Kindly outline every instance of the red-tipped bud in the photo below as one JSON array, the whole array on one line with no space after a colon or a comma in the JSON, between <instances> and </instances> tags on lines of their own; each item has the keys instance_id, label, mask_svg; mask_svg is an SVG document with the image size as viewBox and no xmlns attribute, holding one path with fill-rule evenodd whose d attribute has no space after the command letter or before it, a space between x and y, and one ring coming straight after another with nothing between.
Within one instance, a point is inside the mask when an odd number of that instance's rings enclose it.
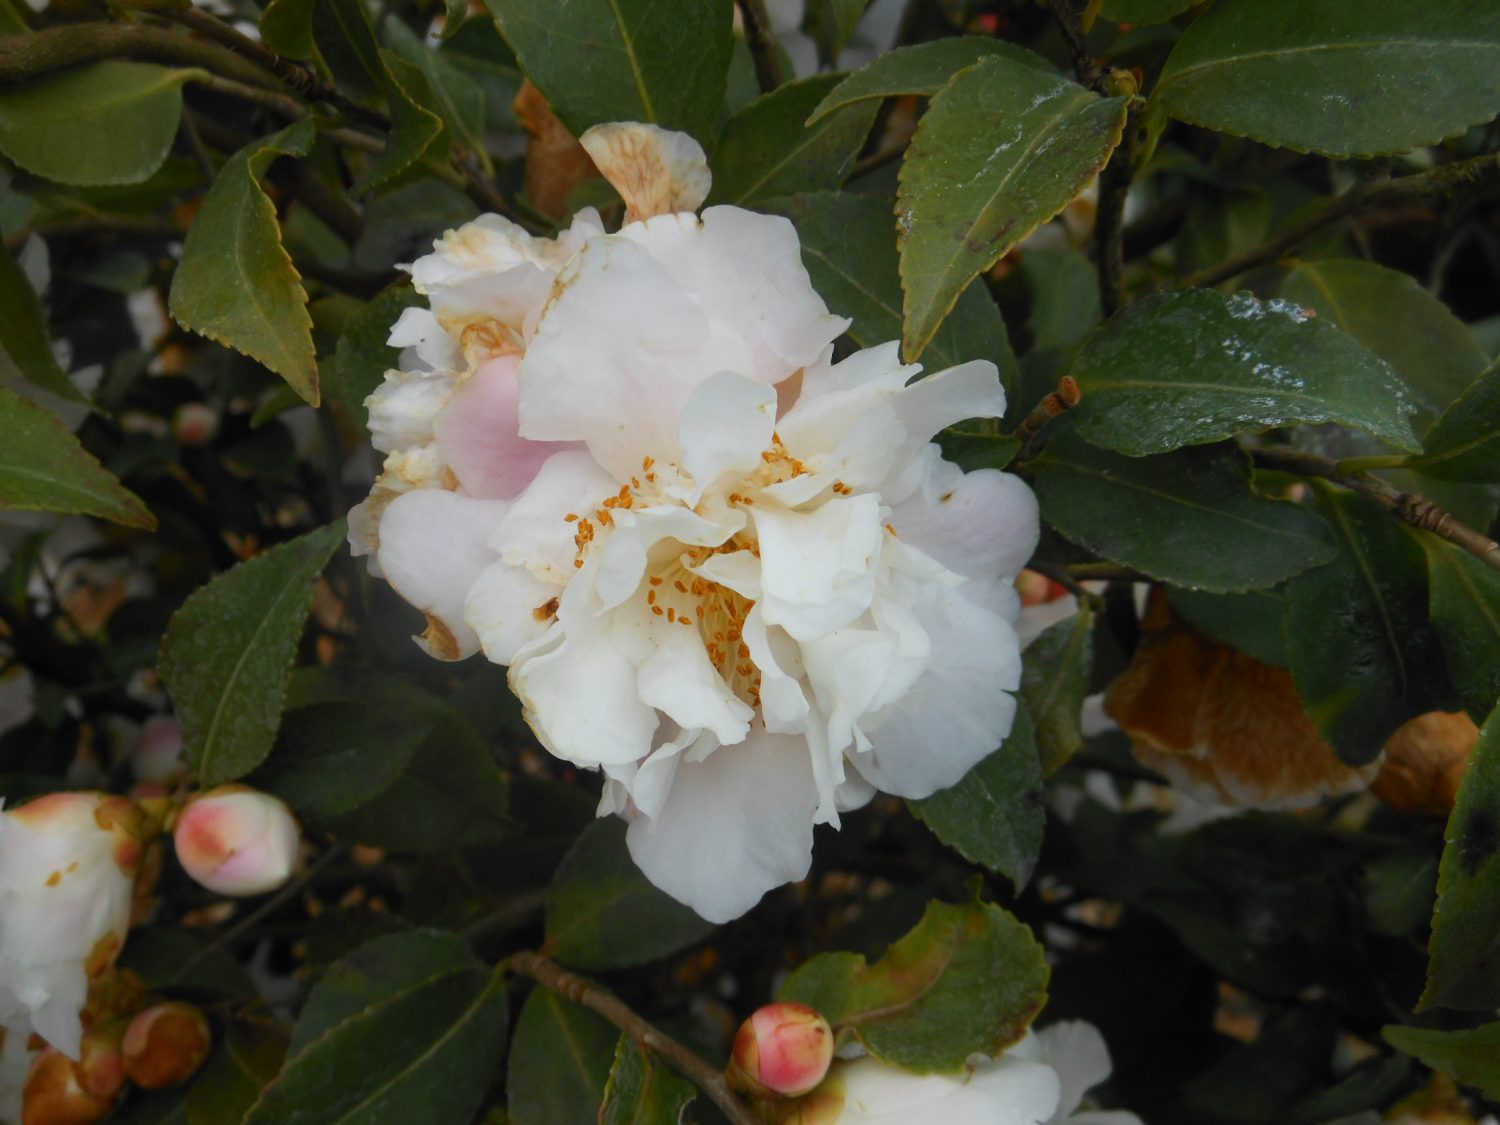
<instances>
[{"instance_id":1,"label":"red-tipped bud","mask_svg":"<svg viewBox=\"0 0 1500 1125\"><path fill-rule=\"evenodd\" d=\"M809 1092L821 1082L827 1073L833 1056L834 1038L829 1024L817 1011L803 1004L785 1002L764 1006L742 1023L735 1037L731 1061L726 1074L731 1085L742 1092L758 1098L797 1097Z\"/></svg>"},{"instance_id":2,"label":"red-tipped bud","mask_svg":"<svg viewBox=\"0 0 1500 1125\"><path fill-rule=\"evenodd\" d=\"M206 404L199 402L189 402L178 408L172 419L172 432L179 442L188 446L200 446L208 443L216 436L220 423L219 413Z\"/></svg>"},{"instance_id":3,"label":"red-tipped bud","mask_svg":"<svg viewBox=\"0 0 1500 1125\"><path fill-rule=\"evenodd\" d=\"M144 1088L154 1089L181 1084L195 1073L207 1057L212 1041L208 1022L197 1007L183 1002L169 1001L156 1004L137 1015L127 1029L122 1045L124 1072L129 1079Z\"/></svg>"},{"instance_id":4,"label":"red-tipped bud","mask_svg":"<svg viewBox=\"0 0 1500 1125\"><path fill-rule=\"evenodd\" d=\"M108 1117L114 1107L114 1096L102 1097L90 1092L80 1079L79 1067L57 1049L49 1048L41 1054L33 1065L25 1086L21 1125L95 1125Z\"/></svg>"},{"instance_id":5,"label":"red-tipped bud","mask_svg":"<svg viewBox=\"0 0 1500 1125\"><path fill-rule=\"evenodd\" d=\"M180 815L173 832L177 857L190 876L208 889L225 895L254 895L272 890L283 884L293 871L300 840L299 826L285 804L273 797L237 784L217 788L193 800Z\"/></svg>"}]
</instances>

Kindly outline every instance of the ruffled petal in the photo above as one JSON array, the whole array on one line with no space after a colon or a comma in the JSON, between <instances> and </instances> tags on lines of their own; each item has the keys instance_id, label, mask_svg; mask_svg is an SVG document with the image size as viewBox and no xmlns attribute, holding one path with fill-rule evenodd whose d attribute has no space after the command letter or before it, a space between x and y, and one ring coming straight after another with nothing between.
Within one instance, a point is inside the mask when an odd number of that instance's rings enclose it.
<instances>
[{"instance_id":1,"label":"ruffled petal","mask_svg":"<svg viewBox=\"0 0 1500 1125\"><path fill-rule=\"evenodd\" d=\"M583 133L578 140L602 175L613 185L626 203L626 223L674 212L695 212L707 196L712 181L703 149L689 135L638 122L620 122L594 126Z\"/></svg>"},{"instance_id":2,"label":"ruffled petal","mask_svg":"<svg viewBox=\"0 0 1500 1125\"><path fill-rule=\"evenodd\" d=\"M497 527L490 544L507 564L528 569L537 579L563 587L575 577L577 519L592 514L597 506L617 488L616 482L583 451L565 450L547 457L526 489L512 502L506 519Z\"/></svg>"},{"instance_id":3,"label":"ruffled petal","mask_svg":"<svg viewBox=\"0 0 1500 1125\"><path fill-rule=\"evenodd\" d=\"M727 473L746 473L760 464L762 453L770 447L776 423L776 395L773 387L731 372L723 372L711 376L693 390L685 405L678 426L678 443L683 452L682 466L693 478L696 490L687 502L695 505L701 495Z\"/></svg>"},{"instance_id":4,"label":"ruffled petal","mask_svg":"<svg viewBox=\"0 0 1500 1125\"><path fill-rule=\"evenodd\" d=\"M760 541L765 621L771 625L780 625L794 638L807 641L854 621L869 607L875 588L877 562L884 533L881 523L879 498L869 494L829 500L814 511L804 513L758 506L753 518Z\"/></svg>"},{"instance_id":5,"label":"ruffled petal","mask_svg":"<svg viewBox=\"0 0 1500 1125\"><path fill-rule=\"evenodd\" d=\"M523 646L542 636L550 626L558 608L563 587L539 579L525 569L497 560L481 572L468 592L463 607L463 619L474 632L487 658L497 664L510 664Z\"/></svg>"},{"instance_id":6,"label":"ruffled petal","mask_svg":"<svg viewBox=\"0 0 1500 1125\"><path fill-rule=\"evenodd\" d=\"M440 452L467 494L484 498L512 499L530 483L548 457L566 447L551 442L533 442L518 436L519 356L503 355L484 364L458 386L431 425Z\"/></svg>"}]
</instances>

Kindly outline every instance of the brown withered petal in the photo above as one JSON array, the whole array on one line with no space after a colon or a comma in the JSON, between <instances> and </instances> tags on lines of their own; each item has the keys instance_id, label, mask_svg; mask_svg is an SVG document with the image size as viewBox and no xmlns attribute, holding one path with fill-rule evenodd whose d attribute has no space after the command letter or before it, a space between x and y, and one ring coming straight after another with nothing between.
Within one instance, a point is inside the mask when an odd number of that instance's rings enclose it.
<instances>
[{"instance_id":1,"label":"brown withered petal","mask_svg":"<svg viewBox=\"0 0 1500 1125\"><path fill-rule=\"evenodd\" d=\"M1445 817L1452 811L1454 800L1479 737L1478 727L1466 713L1430 712L1410 720L1398 729L1385 744L1385 762L1371 786L1374 795L1392 806L1406 812Z\"/></svg>"},{"instance_id":2,"label":"brown withered petal","mask_svg":"<svg viewBox=\"0 0 1500 1125\"><path fill-rule=\"evenodd\" d=\"M551 218L561 221L569 216L568 199L573 189L582 181L599 175L592 159L569 130L556 116L540 91L527 79L523 83L513 103L513 110L528 135L524 172L524 186L527 197L536 209Z\"/></svg>"}]
</instances>

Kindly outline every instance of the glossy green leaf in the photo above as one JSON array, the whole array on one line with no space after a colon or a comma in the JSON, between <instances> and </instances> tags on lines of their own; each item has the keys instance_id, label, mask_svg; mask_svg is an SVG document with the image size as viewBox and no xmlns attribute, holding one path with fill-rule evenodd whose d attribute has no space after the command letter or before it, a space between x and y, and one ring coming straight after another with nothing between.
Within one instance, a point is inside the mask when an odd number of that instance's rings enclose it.
<instances>
[{"instance_id":1,"label":"glossy green leaf","mask_svg":"<svg viewBox=\"0 0 1500 1125\"><path fill-rule=\"evenodd\" d=\"M1325 491L1317 507L1333 531L1339 549L1332 563L1293 578L1287 587L1288 605L1285 625L1290 666L1306 710L1323 736L1347 763L1359 765L1374 759L1391 733L1409 718L1447 703L1445 671L1439 643L1428 621L1425 558L1417 541L1399 522L1373 504L1351 494Z\"/></svg>"},{"instance_id":2,"label":"glossy green leaf","mask_svg":"<svg viewBox=\"0 0 1500 1125\"><path fill-rule=\"evenodd\" d=\"M909 804L914 814L931 828L938 838L969 860L1009 877L1019 890L1029 881L1041 848L1045 820L1041 763L1030 719L1024 706L1018 708L1013 728L999 748L975 766L954 786Z\"/></svg>"},{"instance_id":3,"label":"glossy green leaf","mask_svg":"<svg viewBox=\"0 0 1500 1125\"><path fill-rule=\"evenodd\" d=\"M1195 20L1178 41L1161 73L1153 99L1168 114L1196 125L1282 147L1339 157L1403 152L1462 132L1500 113L1500 7L1481 0L1224 0Z\"/></svg>"},{"instance_id":4,"label":"glossy green leaf","mask_svg":"<svg viewBox=\"0 0 1500 1125\"><path fill-rule=\"evenodd\" d=\"M1388 1024L1381 1032L1385 1040L1396 1048L1421 1060L1424 1064L1452 1075L1462 1084L1479 1088L1487 1098L1500 1099L1500 1022L1491 1022L1472 1029L1449 1031Z\"/></svg>"},{"instance_id":5,"label":"glossy green leaf","mask_svg":"<svg viewBox=\"0 0 1500 1125\"><path fill-rule=\"evenodd\" d=\"M514 1031L507 1069L508 1112L513 1125L596 1125L609 1077L612 1054L619 1033L596 1014L564 999L539 986L527 998Z\"/></svg>"},{"instance_id":6,"label":"glossy green leaf","mask_svg":"<svg viewBox=\"0 0 1500 1125\"><path fill-rule=\"evenodd\" d=\"M421 71L432 97L429 107L439 116L454 138L487 167L489 162L484 147L486 105L484 91L449 55L430 46L400 20L387 20L385 32L386 43L392 52ZM458 23L451 19L451 2L449 23L455 31ZM453 0L463 12L463 0Z\"/></svg>"},{"instance_id":7,"label":"glossy green leaf","mask_svg":"<svg viewBox=\"0 0 1500 1125\"><path fill-rule=\"evenodd\" d=\"M279 725L292 663L312 602L317 577L345 536L341 522L290 541L235 566L193 594L173 616L162 644L159 666L182 725L186 754L200 783L206 787L230 781L250 771L269 754Z\"/></svg>"},{"instance_id":8,"label":"glossy green leaf","mask_svg":"<svg viewBox=\"0 0 1500 1125\"><path fill-rule=\"evenodd\" d=\"M998 906L977 901L960 906L931 901L920 923L871 965L860 954L841 952L816 955L794 971L780 990L780 999L806 1003L827 1017L841 1041L852 1035L874 1056L916 1072L957 1072L971 1053L997 1055L1020 1038L1045 1003L1049 971L1041 948L1028 928Z\"/></svg>"},{"instance_id":9,"label":"glossy green leaf","mask_svg":"<svg viewBox=\"0 0 1500 1125\"><path fill-rule=\"evenodd\" d=\"M1450 543L1424 536L1429 571L1431 619L1441 639L1447 663L1467 711L1480 722L1500 698L1500 574Z\"/></svg>"},{"instance_id":10,"label":"glossy green leaf","mask_svg":"<svg viewBox=\"0 0 1500 1125\"><path fill-rule=\"evenodd\" d=\"M1270 665L1285 668L1290 663L1283 626L1287 598L1282 590L1261 589L1227 594L1172 588L1167 591L1173 608L1193 625L1217 640Z\"/></svg>"},{"instance_id":11,"label":"glossy green leaf","mask_svg":"<svg viewBox=\"0 0 1500 1125\"><path fill-rule=\"evenodd\" d=\"M680 1125L688 1105L696 1096L696 1088L645 1052L623 1033L617 1043L612 1067L598 1116L599 1125Z\"/></svg>"},{"instance_id":12,"label":"glossy green leaf","mask_svg":"<svg viewBox=\"0 0 1500 1125\"><path fill-rule=\"evenodd\" d=\"M379 46L374 34L369 10L358 0L312 0L311 32L317 51L338 85L362 99L375 99L387 92L387 78L379 56Z\"/></svg>"},{"instance_id":13,"label":"glossy green leaf","mask_svg":"<svg viewBox=\"0 0 1500 1125\"><path fill-rule=\"evenodd\" d=\"M134 184L145 180L163 164L177 131L181 112L181 85L204 74L199 70L169 68L146 63L106 60L58 71L24 84L0 89L0 151L22 168L48 179L71 185Z\"/></svg>"},{"instance_id":14,"label":"glossy green leaf","mask_svg":"<svg viewBox=\"0 0 1500 1125\"><path fill-rule=\"evenodd\" d=\"M317 368L306 295L300 276L282 244L275 209L258 180L276 157L306 155L314 140L312 120L306 119L239 151L224 165L189 230L169 295L171 316L183 327L250 356L281 376L311 404L319 403Z\"/></svg>"},{"instance_id":15,"label":"glossy green leaf","mask_svg":"<svg viewBox=\"0 0 1500 1125\"><path fill-rule=\"evenodd\" d=\"M53 394L73 401L87 401L67 378L52 349L47 330L47 318L40 301L17 260L6 250L0 253L0 347L29 381Z\"/></svg>"},{"instance_id":16,"label":"glossy green leaf","mask_svg":"<svg viewBox=\"0 0 1500 1125\"><path fill-rule=\"evenodd\" d=\"M1414 408L1403 383L1389 365L1322 318L1306 316L1296 305L1278 299L1263 303L1244 293L1226 297L1210 290L1183 290L1147 297L1128 306L1083 341L1073 368L1084 398L1072 413L1080 434L1092 443L1137 457L1285 424L1336 421L1359 427L1409 451L1419 448L1407 418Z\"/></svg>"},{"instance_id":17,"label":"glossy green leaf","mask_svg":"<svg viewBox=\"0 0 1500 1125\"><path fill-rule=\"evenodd\" d=\"M827 60L836 60L839 53L854 33L865 10L868 0L810 0L807 6L807 17L810 31L817 43L822 57Z\"/></svg>"},{"instance_id":18,"label":"glossy green leaf","mask_svg":"<svg viewBox=\"0 0 1500 1125\"><path fill-rule=\"evenodd\" d=\"M641 121L689 133L702 142L710 140L725 91L732 41L732 0L702 0L689 4L664 4L651 0L577 0L562 6L550 0L486 0L500 30L517 55L525 71L575 137L596 124L617 121Z\"/></svg>"},{"instance_id":19,"label":"glossy green leaf","mask_svg":"<svg viewBox=\"0 0 1500 1125\"><path fill-rule=\"evenodd\" d=\"M149 530L156 526L156 520L140 500L99 464L54 415L10 390L0 387L0 509L40 510L90 515Z\"/></svg>"},{"instance_id":20,"label":"glossy green leaf","mask_svg":"<svg viewBox=\"0 0 1500 1125\"><path fill-rule=\"evenodd\" d=\"M1032 462L1043 518L1063 535L1105 559L1138 569L1148 575L1186 588L1225 592L1272 587L1291 575L1326 562L1335 555L1327 526L1307 506L1263 497L1253 490L1245 461L1237 452L1223 448L1190 448L1152 457L1126 457L1089 445L1068 431L1052 439L1043 455Z\"/></svg>"},{"instance_id":21,"label":"glossy green leaf","mask_svg":"<svg viewBox=\"0 0 1500 1125\"><path fill-rule=\"evenodd\" d=\"M269 0L262 12L258 23L262 42L280 55L299 60L311 59L315 50L312 28L314 0Z\"/></svg>"},{"instance_id":22,"label":"glossy green leaf","mask_svg":"<svg viewBox=\"0 0 1500 1125\"><path fill-rule=\"evenodd\" d=\"M1423 442L1425 454L1410 459L1409 464L1427 475L1454 480L1500 482L1500 361L1488 367L1427 431Z\"/></svg>"},{"instance_id":23,"label":"glossy green leaf","mask_svg":"<svg viewBox=\"0 0 1500 1125\"><path fill-rule=\"evenodd\" d=\"M1076 197L1103 166L1120 140L1126 112L1125 98L1103 98L1061 77L1005 57L991 56L958 73L933 98L912 139L899 174L900 273L905 294L903 352L912 359L922 353L968 283Z\"/></svg>"},{"instance_id":24,"label":"glossy green leaf","mask_svg":"<svg viewBox=\"0 0 1500 1125\"><path fill-rule=\"evenodd\" d=\"M1003 40L976 36L940 38L926 43L898 47L880 55L841 81L820 101L809 117L809 121L815 121L839 108L861 101L903 95L933 96L958 73L987 57L999 57L1046 74L1056 75L1056 69L1039 55Z\"/></svg>"},{"instance_id":25,"label":"glossy green leaf","mask_svg":"<svg viewBox=\"0 0 1500 1125\"><path fill-rule=\"evenodd\" d=\"M1465 391L1490 360L1468 327L1410 275L1361 259L1324 259L1298 262L1281 285L1280 296L1317 312L1383 359L1402 377L1427 416L1436 416Z\"/></svg>"},{"instance_id":26,"label":"glossy green leaf","mask_svg":"<svg viewBox=\"0 0 1500 1125\"><path fill-rule=\"evenodd\" d=\"M1024 651L1021 694L1035 726L1036 739L1043 775L1051 775L1085 745L1080 723L1083 701L1088 692L1093 652L1093 613L1087 604L1080 604L1077 614L1044 630Z\"/></svg>"},{"instance_id":27,"label":"glossy green leaf","mask_svg":"<svg viewBox=\"0 0 1500 1125\"><path fill-rule=\"evenodd\" d=\"M844 181L867 137L877 108L874 104L857 106L819 119L812 125L804 124L810 111L838 80L832 75L822 75L787 83L752 102L729 118L712 160L713 183L708 202L746 206L755 201L796 192L835 188Z\"/></svg>"},{"instance_id":28,"label":"glossy green leaf","mask_svg":"<svg viewBox=\"0 0 1500 1125\"><path fill-rule=\"evenodd\" d=\"M222 1125L227 1121L240 1122L267 1083L277 1074L287 1050L287 1034L281 1023L265 1018L236 1018L228 1021L216 1043L214 1052L194 1080L186 1100L186 1119L189 1125Z\"/></svg>"},{"instance_id":29,"label":"glossy green leaf","mask_svg":"<svg viewBox=\"0 0 1500 1125\"><path fill-rule=\"evenodd\" d=\"M763 202L759 207L787 215L798 229L803 259L815 287L834 313L852 318L848 335L862 347L870 347L901 338L901 294L894 223L888 199L852 193L817 192ZM981 281L966 289L924 354L923 367L934 372L972 359L987 358L998 365L1004 386L1013 387L1017 365L1002 315Z\"/></svg>"},{"instance_id":30,"label":"glossy green leaf","mask_svg":"<svg viewBox=\"0 0 1500 1125\"><path fill-rule=\"evenodd\" d=\"M594 970L624 967L656 960L696 942L712 930L712 925L652 885L633 863L625 842L625 823L617 817L600 819L585 829L558 868L549 891L546 924L546 950L558 960L571 967Z\"/></svg>"},{"instance_id":31,"label":"glossy green leaf","mask_svg":"<svg viewBox=\"0 0 1500 1125\"><path fill-rule=\"evenodd\" d=\"M1498 707L1486 717L1446 827L1430 941L1427 985L1416 1010L1440 1007L1490 1011L1500 1006L1500 949L1495 938L1500 931L1500 711Z\"/></svg>"}]
</instances>

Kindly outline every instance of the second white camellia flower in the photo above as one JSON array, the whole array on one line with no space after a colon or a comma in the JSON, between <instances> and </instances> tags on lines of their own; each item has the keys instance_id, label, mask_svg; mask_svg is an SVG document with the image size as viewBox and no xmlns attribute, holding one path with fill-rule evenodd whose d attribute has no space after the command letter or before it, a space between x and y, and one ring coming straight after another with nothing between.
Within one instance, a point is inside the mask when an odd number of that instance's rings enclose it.
<instances>
[{"instance_id":1,"label":"second white camellia flower","mask_svg":"<svg viewBox=\"0 0 1500 1125\"><path fill-rule=\"evenodd\" d=\"M832 362L833 341L845 328L811 287L789 222L728 206L692 213L708 192L707 164L691 139L646 125L611 125L590 130L582 141L627 202L627 225L609 235L588 215L554 243L543 243L491 216L449 234L411 270L433 311L403 320L392 341L412 345L368 406L388 466L371 497L351 518L351 540L429 620L425 648L451 660L480 650L503 665L538 737L553 755L607 775L601 811L626 817L631 854L652 882L715 922L739 916L771 888L806 875L815 823L832 823L879 791L916 799L955 783L1009 733L1020 674L1013 581L1039 535L1035 499L1019 479L990 469L966 474L943 458L932 437L953 422L1002 415L1005 400L994 365L975 361L918 379L893 342Z\"/></svg>"}]
</instances>

